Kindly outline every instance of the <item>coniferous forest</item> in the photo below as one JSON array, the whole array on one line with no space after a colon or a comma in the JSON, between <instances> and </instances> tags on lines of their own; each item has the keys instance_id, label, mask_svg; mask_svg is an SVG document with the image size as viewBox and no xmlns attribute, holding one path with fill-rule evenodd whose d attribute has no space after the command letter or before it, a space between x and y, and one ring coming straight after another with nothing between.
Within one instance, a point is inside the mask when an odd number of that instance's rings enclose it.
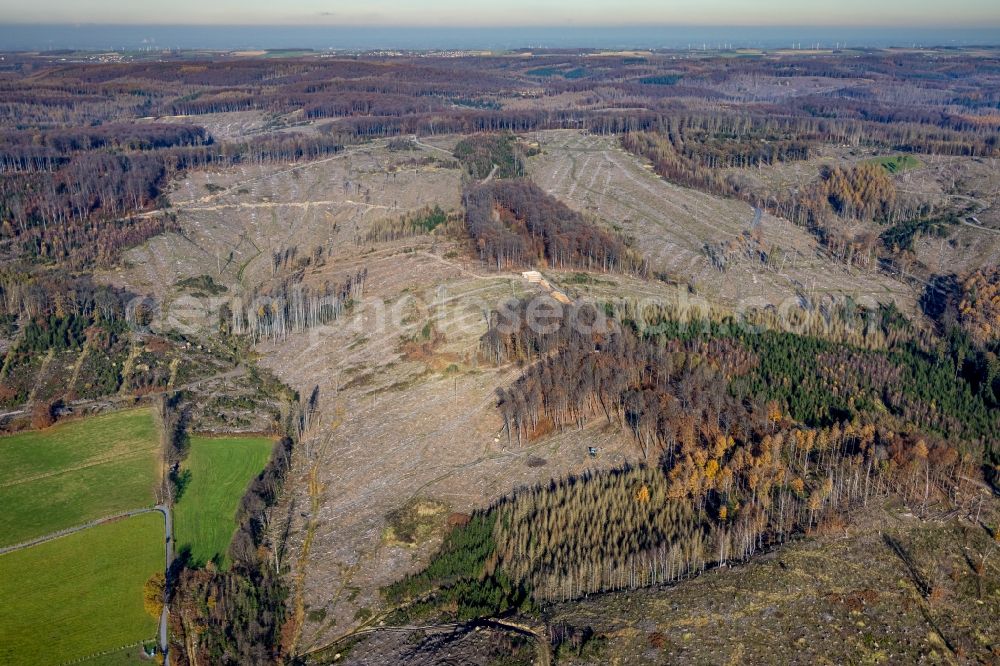
<instances>
[{"instance_id":1,"label":"coniferous forest","mask_svg":"<svg viewBox=\"0 0 1000 666\"><path fill-rule=\"evenodd\" d=\"M995 459L1000 428L1000 388L991 372L977 365L975 348L966 334L954 329L944 346L926 350L917 338L906 336L882 349L865 349L808 336L744 328L732 320L679 322L608 303L608 318L598 320L596 311L566 311L562 325L541 334L526 326L528 302L520 302L497 313L481 343L482 355L493 362L525 364L519 380L497 391L497 406L512 446L521 446L553 430L579 429L603 419L630 433L642 455L640 465L588 474L518 491L488 509L465 529L482 555L470 562L455 554L455 541L449 540L426 572L393 585L386 593L397 601L420 599L411 612L458 603L459 613L483 612L480 595L492 593L490 612L499 613L528 603L570 599L593 593L673 582L726 562L746 560L756 552L817 529L890 494L903 496L919 507L942 498L961 503L975 496L977 471ZM868 313L888 329L900 324L891 313ZM585 321L594 333L580 334L573 321ZM461 601L479 584L469 609Z\"/></svg>"}]
</instances>

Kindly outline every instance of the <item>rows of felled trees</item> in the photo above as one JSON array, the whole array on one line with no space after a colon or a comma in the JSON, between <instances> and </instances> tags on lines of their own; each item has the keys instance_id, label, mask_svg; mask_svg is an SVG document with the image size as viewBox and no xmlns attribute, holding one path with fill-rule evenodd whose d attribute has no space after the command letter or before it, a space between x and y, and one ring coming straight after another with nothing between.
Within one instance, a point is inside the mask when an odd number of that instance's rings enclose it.
<instances>
[{"instance_id":1,"label":"rows of felled trees","mask_svg":"<svg viewBox=\"0 0 1000 666\"><path fill-rule=\"evenodd\" d=\"M897 252L900 248L886 243L879 235L869 231L854 231L847 228L852 221L876 221L889 225L926 216L931 212L925 202L899 194L885 170L875 163L824 168L815 179L797 190L777 192L752 186L739 175L722 171L720 167L743 163L766 163L805 158L808 150L776 151L781 144L766 144L773 150L767 158L743 153L747 144L738 140L724 143L732 153L723 159L700 144L693 150L670 134L643 132L623 135L622 142L626 149L651 161L656 172L668 180L723 196L743 198L756 207L809 228L833 256L849 264L868 268L877 266L879 254ZM709 254L715 264L720 265L713 254Z\"/></svg>"}]
</instances>

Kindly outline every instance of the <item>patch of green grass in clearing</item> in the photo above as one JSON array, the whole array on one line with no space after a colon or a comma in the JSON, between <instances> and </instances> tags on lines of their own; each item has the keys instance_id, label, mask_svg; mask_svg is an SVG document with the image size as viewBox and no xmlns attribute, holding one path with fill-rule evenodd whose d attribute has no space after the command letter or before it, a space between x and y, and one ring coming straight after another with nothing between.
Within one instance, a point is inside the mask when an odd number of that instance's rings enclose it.
<instances>
[{"instance_id":1,"label":"patch of green grass in clearing","mask_svg":"<svg viewBox=\"0 0 1000 666\"><path fill-rule=\"evenodd\" d=\"M889 174L894 174L918 167L922 164L919 159L912 155L905 154L899 155L878 157L868 161L871 163L881 165Z\"/></svg>"},{"instance_id":2,"label":"patch of green grass in clearing","mask_svg":"<svg viewBox=\"0 0 1000 666\"><path fill-rule=\"evenodd\" d=\"M236 527L235 515L239 502L251 480L262 471L269 458L274 441L266 437L213 437L191 436L189 455L182 464L182 473L189 471L191 476L175 506L174 521L178 551L189 548L192 560L200 564L213 560L222 566L226 566L228 547Z\"/></svg>"},{"instance_id":3,"label":"patch of green grass in clearing","mask_svg":"<svg viewBox=\"0 0 1000 666\"><path fill-rule=\"evenodd\" d=\"M0 438L0 542L0 546L11 545L116 513L153 505L159 452L158 436L151 409L143 408L116 412L61 423L44 430L24 432Z\"/></svg>"},{"instance_id":4,"label":"patch of green grass in clearing","mask_svg":"<svg viewBox=\"0 0 1000 666\"><path fill-rule=\"evenodd\" d=\"M51 541L0 556L0 663L56 664L110 650L155 636L158 622L144 611L143 588L145 581L164 566L164 531L162 515L157 512L132 517L86 529Z\"/></svg>"}]
</instances>

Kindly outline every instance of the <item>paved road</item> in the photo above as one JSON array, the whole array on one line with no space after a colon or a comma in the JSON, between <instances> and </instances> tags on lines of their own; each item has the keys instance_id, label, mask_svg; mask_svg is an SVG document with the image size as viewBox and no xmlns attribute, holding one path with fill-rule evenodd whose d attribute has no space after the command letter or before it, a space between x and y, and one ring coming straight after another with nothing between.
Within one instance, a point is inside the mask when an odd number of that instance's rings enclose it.
<instances>
[{"instance_id":1,"label":"paved road","mask_svg":"<svg viewBox=\"0 0 1000 666\"><path fill-rule=\"evenodd\" d=\"M172 516L169 505L157 505L154 509L164 514L165 526L165 572L169 572L171 566L174 558L173 546L174 544L174 537L172 527ZM159 629L160 644L161 650L164 656L164 662L165 666L169 666L168 641L167 632L168 614L167 599L169 590L165 586L164 591L164 603L161 613Z\"/></svg>"}]
</instances>

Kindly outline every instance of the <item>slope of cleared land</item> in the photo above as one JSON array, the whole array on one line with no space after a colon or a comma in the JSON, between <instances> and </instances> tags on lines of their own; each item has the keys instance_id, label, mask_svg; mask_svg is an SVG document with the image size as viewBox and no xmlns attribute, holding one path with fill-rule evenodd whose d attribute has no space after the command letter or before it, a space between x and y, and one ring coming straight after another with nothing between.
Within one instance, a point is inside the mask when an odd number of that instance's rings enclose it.
<instances>
[{"instance_id":1,"label":"slope of cleared land","mask_svg":"<svg viewBox=\"0 0 1000 666\"><path fill-rule=\"evenodd\" d=\"M902 507L892 506L856 515L853 526L791 543L742 565L713 570L672 586L603 594L543 608L539 617L522 618L520 624L546 627L558 663L701 664L994 663L1000 646L1000 567L989 559L980 577L974 565L991 547L989 533L970 519L940 516L923 521ZM479 630L452 629L410 631L379 631L346 650L341 663L373 665L383 663L433 664L444 653L457 663L535 663L535 651L521 647L514 656L511 633L484 643Z\"/></svg>"},{"instance_id":2,"label":"slope of cleared land","mask_svg":"<svg viewBox=\"0 0 1000 666\"><path fill-rule=\"evenodd\" d=\"M714 267L704 247L740 243L744 233L750 231L755 217L753 209L746 203L714 196L666 182L638 159L618 147L615 137L590 135L572 131L553 131L534 134L541 146L542 154L527 161L530 175L543 188L576 209L600 219L633 239L635 247L649 259L651 269L695 286L698 292L719 305L760 307L792 302L801 295L843 294L869 306L893 300L906 311L913 311L916 294L912 288L876 272L850 268L824 257L814 238L805 230L779 218L764 213L757 231L771 254L782 257L775 268L743 256L723 272Z\"/></svg>"},{"instance_id":3,"label":"slope of cleared land","mask_svg":"<svg viewBox=\"0 0 1000 666\"><path fill-rule=\"evenodd\" d=\"M444 158L455 137L422 138L419 151L393 153L380 141L319 161L293 167L245 167L195 174L177 184L170 198L184 235L160 237L129 253L127 265L106 279L165 298L171 318L156 324L175 326L199 319L213 331L219 320L196 307L171 308L189 295L175 284L205 274L227 288L222 300L272 280L272 253L297 246L300 257L322 246L324 260L304 268L305 284L335 283L363 268L369 270L363 297L339 320L322 327L255 346L261 363L305 398L317 390L319 408L298 447L284 502L275 515L290 522L287 556L296 652L319 646L373 619L384 609L378 589L423 566L438 543L451 513L467 513L518 487L577 472L635 461L640 455L626 435L602 425L552 434L522 448L508 446L495 405L495 389L517 377L517 369L498 370L477 363L478 338L485 330L485 315L505 298L534 290L517 271L497 273L468 258L468 246L440 233L375 244L364 239L374 222L437 203L449 211L459 206L460 172L437 165L401 166L408 158ZM781 247L788 260L777 269L743 259L721 274L710 264L703 245L739 239L755 218L750 206L668 184L616 147L614 139L567 132L541 132L542 154L529 160L529 170L538 183L571 205L632 236L656 269L695 283L699 293L687 300L758 306L827 293L850 295L870 304L894 299L912 310L914 291L878 274L849 270L822 257L808 232L766 215L761 224L764 241ZM588 293L598 298L626 295L673 301L679 289L660 281L608 275L579 278L574 274L545 271L546 277L572 295ZM398 524L413 506L434 507L416 526ZM177 520L183 544L183 497ZM591 444L599 449L595 459L586 454ZM397 538L400 532L417 535L411 540Z\"/></svg>"},{"instance_id":4,"label":"slope of cleared land","mask_svg":"<svg viewBox=\"0 0 1000 666\"><path fill-rule=\"evenodd\" d=\"M918 236L914 241L915 256L931 273L964 275L979 268L1000 262L1000 194L995 179L997 166L995 158L922 155L918 159L912 155L880 154L869 148L823 145L813 150L814 156L806 160L775 164L755 169L728 168L725 173L751 184L756 189L781 192L804 187L818 177L823 168L846 164L855 164L873 161L889 166L895 187L902 197L930 203L936 211L962 211L966 223L946 226L944 235L926 234ZM855 232L866 231L879 235L889 227L875 222L851 222Z\"/></svg>"},{"instance_id":5,"label":"slope of cleared land","mask_svg":"<svg viewBox=\"0 0 1000 666\"><path fill-rule=\"evenodd\" d=\"M223 299L272 279L271 252L297 245L300 255L321 244L325 261L305 268L307 284L335 283L363 267L369 271L364 296L343 318L324 327L257 345L260 362L305 397L317 389L320 407L298 449L285 504L279 513L291 521L287 563L291 568L291 611L300 621L297 649L318 645L350 630L383 608L377 590L427 562L450 512L467 512L487 504L516 487L591 468L624 464L638 455L626 436L602 425L548 437L522 449L508 446L495 405L495 389L516 377L516 370L500 371L477 363L478 339L485 330L485 315L505 298L536 289L515 272L497 273L468 258L466 245L441 236L421 236L382 244L363 240L372 223L434 202L453 210L459 205L460 172L433 165L396 168L409 158L443 158L454 137L423 138L419 151L393 153L380 141L329 159L295 167L246 167L196 174L177 184L171 199L185 238L161 237L129 253L127 266L107 278L141 291L152 290L170 303L185 294L170 285L205 274L228 289ZM416 502L439 508L411 544L389 536L394 515ZM607 291L671 299L677 290L663 283L601 275ZM753 211L737 202L724 202L740 209L740 225L749 224ZM642 170L631 156L621 155L656 186L671 187ZM180 546L184 544L184 497L177 514ZM184 323L174 315L159 325ZM598 448L596 459L586 454L590 444ZM204 323L214 328L218 319L203 316ZM196 319L197 307L183 311Z\"/></svg>"},{"instance_id":6,"label":"slope of cleared land","mask_svg":"<svg viewBox=\"0 0 1000 666\"><path fill-rule=\"evenodd\" d=\"M465 258L455 246L434 247L428 239L413 239L407 249L388 245L354 259L343 258L342 267L364 264L369 270L364 299L356 303L349 316L326 327L256 346L262 363L306 397L317 387L320 407L300 445L284 512L292 518L290 545L294 599L302 619L300 649L307 649L343 634L383 608L377 589L424 565L438 543L449 514L470 512L519 487L595 467L623 464L633 452L626 438L600 424L582 431L568 431L520 448L508 444L495 403L495 389L517 378L517 369L497 369L477 362L478 339L487 329L484 314L508 297L539 290L516 273L494 273ZM421 525L398 525L398 521L414 503L437 508ZM401 529L418 535L410 544L396 537ZM587 445L598 447L597 458L588 457Z\"/></svg>"},{"instance_id":7,"label":"slope of cleared land","mask_svg":"<svg viewBox=\"0 0 1000 666\"><path fill-rule=\"evenodd\" d=\"M59 664L150 638L155 635L157 621L145 612L143 605L143 585L149 577L163 568L163 517L158 513L150 513L95 527L39 545L0 556L0 637L0 663Z\"/></svg>"},{"instance_id":8,"label":"slope of cleared land","mask_svg":"<svg viewBox=\"0 0 1000 666\"><path fill-rule=\"evenodd\" d=\"M207 274L227 289L224 298L255 288L272 277L272 255L294 249L298 260L319 251L326 262L340 253L360 254L371 246L364 241L364 234L375 221L398 218L426 206L440 205L444 210L456 210L460 204L460 170L443 165L452 161L445 153L429 146L402 152L387 150L384 140L368 144L352 147L333 157L297 165L245 165L221 171L192 172L187 179L173 184L170 213L176 215L183 232L159 236L126 253L125 266L103 275L104 280L164 299L164 309L172 318L162 324L177 328L189 323L187 317L197 319L203 304L177 300L191 295L174 287L183 279Z\"/></svg>"},{"instance_id":9,"label":"slope of cleared land","mask_svg":"<svg viewBox=\"0 0 1000 666\"><path fill-rule=\"evenodd\" d=\"M157 471L158 438L151 410L145 408L116 412L62 423L41 431L26 432L0 438L0 546L13 544L115 513L153 505Z\"/></svg>"},{"instance_id":10,"label":"slope of cleared land","mask_svg":"<svg viewBox=\"0 0 1000 666\"><path fill-rule=\"evenodd\" d=\"M386 243L370 243L364 239L373 224L429 205L455 211L460 204L461 172L426 159L451 161L446 148L455 138L439 136L417 150L394 152L382 140L350 149L332 158L295 166L250 166L195 174L177 184L170 200L184 234L159 237L129 252L121 269L102 275L108 281L163 298L165 316L153 329L177 328L191 322L214 334L219 320L195 302L176 283L207 274L226 289L220 301L272 281L272 253L298 247L298 257L309 256L318 245L325 259L304 269L305 284L341 283L344 275L368 268L364 298L342 319L322 328L257 345L261 363L306 397L318 386L320 410L295 457L300 465L289 484L288 502L280 513L293 521L288 559L295 595L291 607L328 614L324 622L303 619L301 646L344 631L380 606L377 590L407 570L418 568L433 548L434 540L408 545L382 543L388 515L419 494L459 512L489 502L518 484L547 480L550 475L582 470L587 464L583 443L551 441L541 451L503 451L493 391L505 379L491 369L477 369L474 359L478 338L485 330L484 315L501 299L528 288L518 273L496 275L462 259L466 248L439 237L423 236ZM402 349L405 340L418 335L431 317L425 305L437 299L454 319L441 327L445 340L428 352ZM179 547L185 544L185 512L191 497L183 495L175 513ZM231 510L224 535L202 557L225 551L231 529ZM594 433L611 465L612 455L603 442L617 442L617 433Z\"/></svg>"},{"instance_id":11,"label":"slope of cleared land","mask_svg":"<svg viewBox=\"0 0 1000 666\"><path fill-rule=\"evenodd\" d=\"M234 516L239 502L249 483L266 465L274 440L264 437L210 437L192 436L190 443L190 452L181 467L182 478L186 478L181 495L175 506L175 527L178 552L190 547L192 560L201 563L214 560L219 564L225 563L228 546L236 527Z\"/></svg>"},{"instance_id":12,"label":"slope of cleared land","mask_svg":"<svg viewBox=\"0 0 1000 666\"><path fill-rule=\"evenodd\" d=\"M343 318L324 327L256 345L261 363L306 398L318 387L320 409L296 453L296 465L280 515L292 521L287 561L291 568L292 610L301 620L299 646L307 647L341 634L381 608L378 588L423 565L435 546L450 511L470 511L519 486L599 465L623 464L625 458L620 433L598 429L553 438L538 447L511 450L498 434L502 425L494 407L496 386L514 377L478 366L475 357L486 314L502 299L532 289L517 272L496 274L465 258L466 244L426 235L380 244L364 240L373 223L433 204L454 211L460 205L461 171L425 161L429 157L448 161L453 136L421 140L418 150L393 152L381 141L350 149L333 158L291 167L245 167L195 174L176 184L171 209L184 229L183 237L163 236L129 252L122 270L104 274L106 280L165 298L167 316L153 328L199 322L214 333L218 320L197 306L173 307L190 295L175 284L206 273L228 290L217 297L223 300L272 280L272 252L297 247L300 257L322 246L324 260L305 268L305 284L337 283L362 268L369 270L364 296ZM442 507L414 544L385 539L389 515L417 498ZM185 505L191 497L182 497L176 513L179 547L185 544ZM440 315L439 340L419 340L425 326ZM600 447L597 461L586 456L588 441Z\"/></svg>"}]
</instances>

